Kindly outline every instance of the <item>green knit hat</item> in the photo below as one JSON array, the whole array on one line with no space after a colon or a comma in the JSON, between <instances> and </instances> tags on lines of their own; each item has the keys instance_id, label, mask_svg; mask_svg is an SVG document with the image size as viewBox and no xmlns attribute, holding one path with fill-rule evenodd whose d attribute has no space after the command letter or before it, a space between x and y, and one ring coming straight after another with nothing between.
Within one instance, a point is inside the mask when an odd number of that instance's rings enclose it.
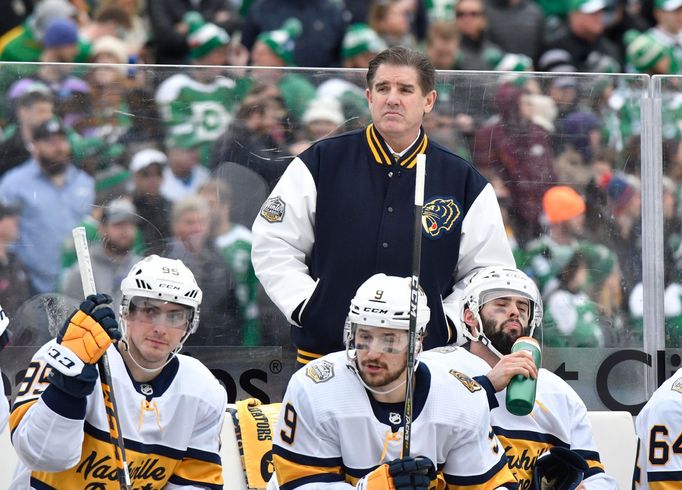
<instances>
[{"instance_id":1,"label":"green knit hat","mask_svg":"<svg viewBox=\"0 0 682 490\"><path fill-rule=\"evenodd\" d=\"M189 26L187 41L190 49L189 56L190 60L195 60L208 54L217 48L228 45L230 38L229 34L222 28L212 23L204 22L200 14L192 11L187 13L183 19Z\"/></svg>"},{"instance_id":2,"label":"green knit hat","mask_svg":"<svg viewBox=\"0 0 682 490\"><path fill-rule=\"evenodd\" d=\"M505 53L496 48L488 48L483 53L483 58L491 67L495 71L529 71L533 69L533 64L531 58L523 54Z\"/></svg>"},{"instance_id":3,"label":"green knit hat","mask_svg":"<svg viewBox=\"0 0 682 490\"><path fill-rule=\"evenodd\" d=\"M455 19L455 7L457 3L457 0L426 0L424 3L425 5L427 16L429 22L452 21Z\"/></svg>"},{"instance_id":4,"label":"green knit hat","mask_svg":"<svg viewBox=\"0 0 682 490\"><path fill-rule=\"evenodd\" d=\"M682 0L655 0L655 8L670 12L676 10L682 6Z\"/></svg>"},{"instance_id":5,"label":"green knit hat","mask_svg":"<svg viewBox=\"0 0 682 490\"><path fill-rule=\"evenodd\" d=\"M646 73L652 69L661 59L668 57L671 63L670 72L674 74L673 59L669 48L649 33L642 33L634 30L626 31L624 38L626 49L626 57L627 61L636 70L641 73Z\"/></svg>"},{"instance_id":6,"label":"green knit hat","mask_svg":"<svg viewBox=\"0 0 682 490\"><path fill-rule=\"evenodd\" d=\"M585 13L595 13L605 9L607 6L606 0L570 0L569 5L569 11L573 12L575 11Z\"/></svg>"},{"instance_id":7,"label":"green knit hat","mask_svg":"<svg viewBox=\"0 0 682 490\"><path fill-rule=\"evenodd\" d=\"M387 48L386 44L371 27L364 23L356 23L349 27L343 39L341 56L343 60L362 54L367 53L377 54Z\"/></svg>"},{"instance_id":8,"label":"green knit hat","mask_svg":"<svg viewBox=\"0 0 682 490\"><path fill-rule=\"evenodd\" d=\"M300 35L302 31L302 24L297 18L290 18L286 20L281 28L277 30L264 32L259 35L257 40L267 45L278 57L284 61L287 66L293 66L294 43L294 39Z\"/></svg>"}]
</instances>

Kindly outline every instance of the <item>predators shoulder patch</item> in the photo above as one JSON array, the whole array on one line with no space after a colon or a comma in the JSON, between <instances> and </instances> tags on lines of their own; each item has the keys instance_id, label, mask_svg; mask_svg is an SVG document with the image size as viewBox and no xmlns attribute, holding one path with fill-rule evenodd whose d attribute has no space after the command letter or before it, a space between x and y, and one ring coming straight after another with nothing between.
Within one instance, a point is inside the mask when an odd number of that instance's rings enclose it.
<instances>
[{"instance_id":1,"label":"predators shoulder patch","mask_svg":"<svg viewBox=\"0 0 682 490\"><path fill-rule=\"evenodd\" d=\"M454 352L458 350L460 348L457 346L452 344L448 344L446 345L434 348L429 350L429 352L436 352L442 354L446 354Z\"/></svg>"},{"instance_id":2,"label":"predators shoulder patch","mask_svg":"<svg viewBox=\"0 0 682 490\"><path fill-rule=\"evenodd\" d=\"M424 204L422 214L422 226L425 234L431 239L437 239L451 232L454 228L455 224L461 218L461 208L454 198L437 196L429 199L429 201Z\"/></svg>"},{"instance_id":3,"label":"predators shoulder patch","mask_svg":"<svg viewBox=\"0 0 682 490\"><path fill-rule=\"evenodd\" d=\"M476 381L467 375L461 372L452 369L448 372L463 384L469 391L473 393L482 389L481 385Z\"/></svg>"},{"instance_id":4,"label":"predators shoulder patch","mask_svg":"<svg viewBox=\"0 0 682 490\"><path fill-rule=\"evenodd\" d=\"M286 205L283 200L279 196L275 196L267 199L262 206L260 212L260 216L264 218L267 221L271 223L282 222L285 212Z\"/></svg>"},{"instance_id":5,"label":"predators shoulder patch","mask_svg":"<svg viewBox=\"0 0 682 490\"><path fill-rule=\"evenodd\" d=\"M316 383L321 383L325 382L334 377L334 364L325 360L309 363L306 369L306 375Z\"/></svg>"},{"instance_id":6,"label":"predators shoulder patch","mask_svg":"<svg viewBox=\"0 0 682 490\"><path fill-rule=\"evenodd\" d=\"M675 380L671 387L671 390L682 394L682 378L677 378L679 379Z\"/></svg>"}]
</instances>

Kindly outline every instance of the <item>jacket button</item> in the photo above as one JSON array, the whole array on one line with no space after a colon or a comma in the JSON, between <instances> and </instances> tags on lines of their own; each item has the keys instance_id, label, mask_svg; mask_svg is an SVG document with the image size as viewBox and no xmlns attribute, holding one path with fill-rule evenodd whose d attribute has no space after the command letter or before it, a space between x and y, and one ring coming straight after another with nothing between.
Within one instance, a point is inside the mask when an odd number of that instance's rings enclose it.
<instances>
[{"instance_id":1,"label":"jacket button","mask_svg":"<svg viewBox=\"0 0 682 490\"><path fill-rule=\"evenodd\" d=\"M388 248L389 244L387 242L383 242L382 245L383 248Z\"/></svg>"},{"instance_id":2,"label":"jacket button","mask_svg":"<svg viewBox=\"0 0 682 490\"><path fill-rule=\"evenodd\" d=\"M391 213L393 212L393 207L391 206L390 205L387 209L388 212Z\"/></svg>"}]
</instances>

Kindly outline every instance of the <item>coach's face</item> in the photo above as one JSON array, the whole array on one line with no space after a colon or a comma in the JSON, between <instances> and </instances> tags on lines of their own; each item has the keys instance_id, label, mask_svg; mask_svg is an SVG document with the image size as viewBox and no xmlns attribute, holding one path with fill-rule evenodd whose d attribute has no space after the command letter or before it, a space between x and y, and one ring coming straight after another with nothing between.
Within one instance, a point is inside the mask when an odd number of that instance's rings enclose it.
<instances>
[{"instance_id":1,"label":"coach's face","mask_svg":"<svg viewBox=\"0 0 682 490\"><path fill-rule=\"evenodd\" d=\"M417 137L424 115L432 110L436 97L435 89L426 94L422 93L417 70L410 66L401 66L384 64L378 67L371 88L366 89L366 95L373 122L376 128L394 150L399 152L405 149Z\"/></svg>"}]
</instances>

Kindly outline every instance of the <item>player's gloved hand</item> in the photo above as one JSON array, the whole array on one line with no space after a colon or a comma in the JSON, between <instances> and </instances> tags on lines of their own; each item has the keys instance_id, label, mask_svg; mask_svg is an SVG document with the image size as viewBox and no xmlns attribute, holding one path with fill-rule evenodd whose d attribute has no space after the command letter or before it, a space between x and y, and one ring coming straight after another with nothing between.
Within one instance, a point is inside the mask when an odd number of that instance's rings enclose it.
<instances>
[{"instance_id":1,"label":"player's gloved hand","mask_svg":"<svg viewBox=\"0 0 682 490\"><path fill-rule=\"evenodd\" d=\"M102 293L88 296L81 304L78 310L71 315L58 334L57 342L77 355L85 364L96 364L114 340L120 340L121 334L113 310L108 306L112 301L111 296Z\"/></svg>"},{"instance_id":2,"label":"player's gloved hand","mask_svg":"<svg viewBox=\"0 0 682 490\"><path fill-rule=\"evenodd\" d=\"M436 473L434 465L430 459L426 457L419 456L415 458L409 457L396 459L380 466L358 481L355 489L359 490L428 490L431 481L436 477Z\"/></svg>"},{"instance_id":3,"label":"player's gloved hand","mask_svg":"<svg viewBox=\"0 0 682 490\"><path fill-rule=\"evenodd\" d=\"M114 340L120 340L121 334L114 313L109 306L113 298L105 294L89 295L77 311L73 313L65 323L46 355L47 363L53 368L49 376L50 383L60 390L74 397L81 398L88 396L94 389L98 376L98 372L95 365Z\"/></svg>"},{"instance_id":4,"label":"player's gloved hand","mask_svg":"<svg viewBox=\"0 0 682 490\"><path fill-rule=\"evenodd\" d=\"M588 470L589 466L583 457L574 451L561 447L552 447L549 451L542 454L538 459L535 467L533 471L533 490L575 490L583 480L585 472Z\"/></svg>"}]
</instances>

